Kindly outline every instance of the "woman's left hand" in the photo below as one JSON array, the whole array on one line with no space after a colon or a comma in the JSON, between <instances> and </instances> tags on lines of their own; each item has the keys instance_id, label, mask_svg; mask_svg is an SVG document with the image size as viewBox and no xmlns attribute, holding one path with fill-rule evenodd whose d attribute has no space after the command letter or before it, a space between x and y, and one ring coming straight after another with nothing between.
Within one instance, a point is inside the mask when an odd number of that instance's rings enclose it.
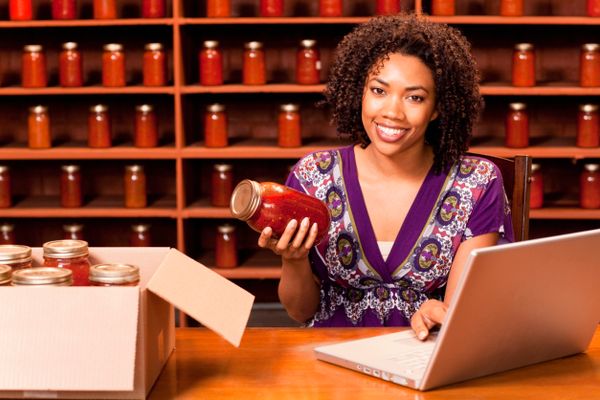
<instances>
[{"instance_id":1,"label":"woman's left hand","mask_svg":"<svg viewBox=\"0 0 600 400\"><path fill-rule=\"evenodd\" d=\"M411 319L411 326L416 335L420 340L424 340L428 337L430 329L437 325L441 325L445 318L447 310L447 305L440 301L432 299L429 299L423 303L419 309L414 313Z\"/></svg>"}]
</instances>

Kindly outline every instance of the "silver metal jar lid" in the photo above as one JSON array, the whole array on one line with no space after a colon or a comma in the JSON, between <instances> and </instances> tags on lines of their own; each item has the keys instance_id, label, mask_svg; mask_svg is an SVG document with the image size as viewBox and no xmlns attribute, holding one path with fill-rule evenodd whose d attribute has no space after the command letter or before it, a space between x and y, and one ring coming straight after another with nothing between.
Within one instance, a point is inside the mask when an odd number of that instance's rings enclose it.
<instances>
[{"instance_id":1,"label":"silver metal jar lid","mask_svg":"<svg viewBox=\"0 0 600 400\"><path fill-rule=\"evenodd\" d=\"M57 240L44 243L43 248L43 253L44 257L53 258L70 258L86 256L89 254L88 247L88 243L83 240L65 239L63 240Z\"/></svg>"},{"instance_id":2,"label":"silver metal jar lid","mask_svg":"<svg viewBox=\"0 0 600 400\"><path fill-rule=\"evenodd\" d=\"M68 286L72 285L72 271L66 268L48 267L37 267L33 268L25 268L14 271L12 275L12 282L13 286L38 285Z\"/></svg>"},{"instance_id":3,"label":"silver metal jar lid","mask_svg":"<svg viewBox=\"0 0 600 400\"><path fill-rule=\"evenodd\" d=\"M138 267L130 264L114 263L106 263L102 264L97 264L90 267L89 276L90 282L109 284L124 284L139 281L140 275Z\"/></svg>"},{"instance_id":4,"label":"silver metal jar lid","mask_svg":"<svg viewBox=\"0 0 600 400\"><path fill-rule=\"evenodd\" d=\"M260 206L261 202L262 189L260 183L247 179L240 182L235 188L232 193L232 196L230 202L230 209L234 217L245 221L251 218L252 216Z\"/></svg>"}]
</instances>

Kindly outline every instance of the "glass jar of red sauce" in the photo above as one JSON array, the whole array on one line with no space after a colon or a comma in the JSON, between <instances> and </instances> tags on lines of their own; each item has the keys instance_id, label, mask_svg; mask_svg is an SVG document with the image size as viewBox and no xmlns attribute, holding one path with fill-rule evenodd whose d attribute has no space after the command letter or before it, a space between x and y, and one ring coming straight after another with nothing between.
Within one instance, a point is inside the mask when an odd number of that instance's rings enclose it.
<instances>
[{"instance_id":1,"label":"glass jar of red sauce","mask_svg":"<svg viewBox=\"0 0 600 400\"><path fill-rule=\"evenodd\" d=\"M206 11L207 17L212 18L226 18L231 16L231 7L230 0L207 0L206 5Z\"/></svg>"},{"instance_id":2,"label":"glass jar of red sauce","mask_svg":"<svg viewBox=\"0 0 600 400\"><path fill-rule=\"evenodd\" d=\"M93 0L93 15L95 19L117 19L117 9L116 0Z\"/></svg>"},{"instance_id":3,"label":"glass jar of red sauce","mask_svg":"<svg viewBox=\"0 0 600 400\"><path fill-rule=\"evenodd\" d=\"M5 165L0 165L0 208L8 208L12 206L12 188L10 172L10 168Z\"/></svg>"},{"instance_id":4,"label":"glass jar of red sauce","mask_svg":"<svg viewBox=\"0 0 600 400\"><path fill-rule=\"evenodd\" d=\"M529 120L525 103L509 103L509 110L506 117L506 130L505 143L506 147L519 148L527 147L529 144Z\"/></svg>"},{"instance_id":5,"label":"glass jar of red sauce","mask_svg":"<svg viewBox=\"0 0 600 400\"><path fill-rule=\"evenodd\" d=\"M166 56L162 43L146 43L143 59L143 84L146 86L162 86L166 85L167 79L167 69Z\"/></svg>"},{"instance_id":6,"label":"glass jar of red sauce","mask_svg":"<svg viewBox=\"0 0 600 400\"><path fill-rule=\"evenodd\" d=\"M206 86L223 85L222 54L219 46L219 42L214 40L208 40L203 42L203 47L199 53L199 70L200 84Z\"/></svg>"},{"instance_id":7,"label":"glass jar of red sauce","mask_svg":"<svg viewBox=\"0 0 600 400\"><path fill-rule=\"evenodd\" d=\"M536 82L535 69L535 57L534 46L529 43L520 43L515 46L513 53L512 66L512 82L513 86L522 87L528 87L535 86Z\"/></svg>"},{"instance_id":8,"label":"glass jar of red sauce","mask_svg":"<svg viewBox=\"0 0 600 400\"><path fill-rule=\"evenodd\" d=\"M316 40L307 40L300 41L300 46L297 52L296 73L296 82L299 84L318 84L320 81L320 76L321 64L319 51L316 47Z\"/></svg>"},{"instance_id":9,"label":"glass jar of red sauce","mask_svg":"<svg viewBox=\"0 0 600 400\"><path fill-rule=\"evenodd\" d=\"M217 230L215 244L215 266L221 268L232 268L238 266L237 249L237 240L235 226L228 224L217 226Z\"/></svg>"},{"instance_id":10,"label":"glass jar of red sauce","mask_svg":"<svg viewBox=\"0 0 600 400\"><path fill-rule=\"evenodd\" d=\"M514 17L523 15L524 4L524 0L501 0L500 5L500 16L510 16Z\"/></svg>"},{"instance_id":11,"label":"glass jar of red sauce","mask_svg":"<svg viewBox=\"0 0 600 400\"><path fill-rule=\"evenodd\" d=\"M455 15L455 0L431 0L431 14L435 16L451 16Z\"/></svg>"},{"instance_id":12,"label":"glass jar of red sauce","mask_svg":"<svg viewBox=\"0 0 600 400\"><path fill-rule=\"evenodd\" d=\"M261 85L266 84L266 78L265 55L262 43L257 41L246 42L244 46L245 48L243 62L243 84L252 85Z\"/></svg>"},{"instance_id":13,"label":"glass jar of red sauce","mask_svg":"<svg viewBox=\"0 0 600 400\"><path fill-rule=\"evenodd\" d=\"M284 9L284 0L260 0L260 17L282 17Z\"/></svg>"},{"instance_id":14,"label":"glass jar of red sauce","mask_svg":"<svg viewBox=\"0 0 600 400\"><path fill-rule=\"evenodd\" d=\"M11 280L12 270L9 266L0 264L0 286L8 286L11 284Z\"/></svg>"},{"instance_id":15,"label":"glass jar of red sauce","mask_svg":"<svg viewBox=\"0 0 600 400\"><path fill-rule=\"evenodd\" d=\"M600 146L600 122L598 109L598 105L594 104L584 104L579 107L577 129L577 134L576 145L579 147L596 147Z\"/></svg>"},{"instance_id":16,"label":"glass jar of red sauce","mask_svg":"<svg viewBox=\"0 0 600 400\"><path fill-rule=\"evenodd\" d=\"M296 104L284 104L280 106L278 118L278 145L281 147L301 147L301 123L299 110L299 106Z\"/></svg>"},{"instance_id":17,"label":"glass jar of red sauce","mask_svg":"<svg viewBox=\"0 0 600 400\"><path fill-rule=\"evenodd\" d=\"M227 118L225 111L225 106L221 104L214 104L207 106L204 121L205 147L224 147L228 145Z\"/></svg>"},{"instance_id":18,"label":"glass jar of red sauce","mask_svg":"<svg viewBox=\"0 0 600 400\"><path fill-rule=\"evenodd\" d=\"M343 12L343 0L320 0L319 9L319 13L320 17L341 17Z\"/></svg>"},{"instance_id":19,"label":"glass jar of red sauce","mask_svg":"<svg viewBox=\"0 0 600 400\"><path fill-rule=\"evenodd\" d=\"M80 224L75 223L71 224L67 224L63 225L63 239L78 240L84 240L83 224Z\"/></svg>"},{"instance_id":20,"label":"glass jar of red sauce","mask_svg":"<svg viewBox=\"0 0 600 400\"><path fill-rule=\"evenodd\" d=\"M25 21L32 20L33 16L32 4L32 0L9 0L9 16L10 20L17 21Z\"/></svg>"},{"instance_id":21,"label":"glass jar of red sauce","mask_svg":"<svg viewBox=\"0 0 600 400\"><path fill-rule=\"evenodd\" d=\"M33 45L27 45L23 47L22 60L22 86L25 88L34 88L47 87L46 57L42 45Z\"/></svg>"},{"instance_id":22,"label":"glass jar of red sauce","mask_svg":"<svg viewBox=\"0 0 600 400\"><path fill-rule=\"evenodd\" d=\"M144 104L136 106L134 143L135 147L146 148L156 147L158 144L158 125L156 116L153 105Z\"/></svg>"},{"instance_id":23,"label":"glass jar of red sauce","mask_svg":"<svg viewBox=\"0 0 600 400\"><path fill-rule=\"evenodd\" d=\"M585 87L596 87L600 86L600 44L596 43L587 43L582 46L580 56L580 86Z\"/></svg>"},{"instance_id":24,"label":"glass jar of red sauce","mask_svg":"<svg viewBox=\"0 0 600 400\"><path fill-rule=\"evenodd\" d=\"M112 146L112 134L111 121L108 106L101 104L100 104L90 107L88 118L88 146L92 148L107 148Z\"/></svg>"},{"instance_id":25,"label":"glass jar of red sauce","mask_svg":"<svg viewBox=\"0 0 600 400\"><path fill-rule=\"evenodd\" d=\"M143 208L147 206L146 181L146 175L143 166L139 165L129 165L125 167L124 182L124 202L126 208Z\"/></svg>"},{"instance_id":26,"label":"glass jar of red sauce","mask_svg":"<svg viewBox=\"0 0 600 400\"><path fill-rule=\"evenodd\" d=\"M600 17L600 0L587 0L587 15L591 17Z\"/></svg>"},{"instance_id":27,"label":"glass jar of red sauce","mask_svg":"<svg viewBox=\"0 0 600 400\"><path fill-rule=\"evenodd\" d=\"M543 175L542 174L541 165L534 162L531 166L530 189L530 208L535 209L543 207L544 191Z\"/></svg>"},{"instance_id":28,"label":"glass jar of red sauce","mask_svg":"<svg viewBox=\"0 0 600 400\"><path fill-rule=\"evenodd\" d=\"M233 190L233 173L231 164L214 164L211 176L211 194L210 192L211 205L217 207L228 207Z\"/></svg>"},{"instance_id":29,"label":"glass jar of red sauce","mask_svg":"<svg viewBox=\"0 0 600 400\"><path fill-rule=\"evenodd\" d=\"M91 286L101 286L105 287L112 286L136 286L139 284L140 276L139 267L129 264L123 264L117 263L113 264L109 263L104 264L97 264L90 267L89 274L89 281Z\"/></svg>"},{"instance_id":30,"label":"glass jar of red sauce","mask_svg":"<svg viewBox=\"0 0 600 400\"><path fill-rule=\"evenodd\" d=\"M62 50L59 56L59 84L64 87L79 87L83 85L82 59L81 54L78 49L77 43L73 42L67 42L62 44Z\"/></svg>"},{"instance_id":31,"label":"glass jar of red sauce","mask_svg":"<svg viewBox=\"0 0 600 400\"><path fill-rule=\"evenodd\" d=\"M37 105L39 106L30 107L28 119L28 147L34 149L44 149L51 147L50 120L47 106Z\"/></svg>"},{"instance_id":32,"label":"glass jar of red sauce","mask_svg":"<svg viewBox=\"0 0 600 400\"><path fill-rule=\"evenodd\" d=\"M376 5L376 15L387 15L398 14L401 8L399 0L377 0Z\"/></svg>"},{"instance_id":33,"label":"glass jar of red sauce","mask_svg":"<svg viewBox=\"0 0 600 400\"><path fill-rule=\"evenodd\" d=\"M12 272L12 286L69 286L76 285L73 278L73 274L71 270L65 268L51 267L35 267Z\"/></svg>"},{"instance_id":34,"label":"glass jar of red sauce","mask_svg":"<svg viewBox=\"0 0 600 400\"><path fill-rule=\"evenodd\" d=\"M123 51L123 47L121 44L111 43L103 46L102 65L102 81L104 86L113 87L120 87L126 85L125 70L125 55Z\"/></svg>"},{"instance_id":35,"label":"glass jar of red sauce","mask_svg":"<svg viewBox=\"0 0 600 400\"><path fill-rule=\"evenodd\" d=\"M600 208L600 164L594 163L585 164L580 177L580 207L586 209L595 209Z\"/></svg>"},{"instance_id":36,"label":"glass jar of red sauce","mask_svg":"<svg viewBox=\"0 0 600 400\"><path fill-rule=\"evenodd\" d=\"M129 239L129 245L133 247L147 247L151 246L151 239L150 224L132 224L131 227Z\"/></svg>"},{"instance_id":37,"label":"glass jar of red sauce","mask_svg":"<svg viewBox=\"0 0 600 400\"><path fill-rule=\"evenodd\" d=\"M60 183L61 199L61 207L82 207L82 188L80 167L77 165L63 165L61 168L61 179Z\"/></svg>"},{"instance_id":38,"label":"glass jar of red sauce","mask_svg":"<svg viewBox=\"0 0 600 400\"><path fill-rule=\"evenodd\" d=\"M52 18L56 20L67 20L76 18L76 0L52 0Z\"/></svg>"},{"instance_id":39,"label":"glass jar of red sauce","mask_svg":"<svg viewBox=\"0 0 600 400\"><path fill-rule=\"evenodd\" d=\"M88 242L81 240L55 240L43 244L43 250L44 266L62 268L72 271L73 283L74 286L88 286L89 282L88 278L90 265L89 260Z\"/></svg>"},{"instance_id":40,"label":"glass jar of red sauce","mask_svg":"<svg viewBox=\"0 0 600 400\"><path fill-rule=\"evenodd\" d=\"M250 227L260 233L265 227L272 227L273 237L277 238L281 236L290 220L295 219L299 225L305 217L309 218L311 225L316 222L318 230L315 244L319 243L325 236L329 229L330 221L330 214L325 203L313 197L283 185L272 182L258 182L246 179L240 182L233 191L230 206L231 212L234 217L247 222Z\"/></svg>"},{"instance_id":41,"label":"glass jar of red sauce","mask_svg":"<svg viewBox=\"0 0 600 400\"><path fill-rule=\"evenodd\" d=\"M14 229L14 225L12 224L7 223L3 223L1 224L0 225L0 245L11 244L15 244L16 242L15 234Z\"/></svg>"},{"instance_id":42,"label":"glass jar of red sauce","mask_svg":"<svg viewBox=\"0 0 600 400\"><path fill-rule=\"evenodd\" d=\"M142 0L142 4L141 13L142 18L164 18L166 14L165 0Z\"/></svg>"},{"instance_id":43,"label":"glass jar of red sauce","mask_svg":"<svg viewBox=\"0 0 600 400\"><path fill-rule=\"evenodd\" d=\"M19 270L25 268L32 268L32 251L30 247L23 245L5 244L0 246L0 264L8 265L14 271Z\"/></svg>"}]
</instances>

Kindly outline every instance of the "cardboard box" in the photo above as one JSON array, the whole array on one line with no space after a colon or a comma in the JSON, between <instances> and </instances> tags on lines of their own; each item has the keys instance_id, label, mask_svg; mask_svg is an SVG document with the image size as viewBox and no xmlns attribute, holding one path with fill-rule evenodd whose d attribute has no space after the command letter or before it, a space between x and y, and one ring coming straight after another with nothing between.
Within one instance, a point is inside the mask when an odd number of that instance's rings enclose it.
<instances>
[{"instance_id":1,"label":"cardboard box","mask_svg":"<svg viewBox=\"0 0 600 400\"><path fill-rule=\"evenodd\" d=\"M140 287L0 287L0 398L63 398L144 399L149 392L174 348L175 338L173 304L238 347L255 297L178 251L167 248L90 248L91 263L118 262L139 265L141 273ZM41 249L34 248L34 265L42 262Z\"/></svg>"}]
</instances>

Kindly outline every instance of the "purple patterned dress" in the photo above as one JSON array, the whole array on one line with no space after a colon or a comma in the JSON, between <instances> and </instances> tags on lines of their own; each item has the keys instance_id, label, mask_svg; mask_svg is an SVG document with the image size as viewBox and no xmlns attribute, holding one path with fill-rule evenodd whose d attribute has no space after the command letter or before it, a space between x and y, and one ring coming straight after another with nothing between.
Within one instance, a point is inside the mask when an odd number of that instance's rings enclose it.
<instances>
[{"instance_id":1,"label":"purple patterned dress","mask_svg":"<svg viewBox=\"0 0 600 400\"><path fill-rule=\"evenodd\" d=\"M396 238L387 260L383 259L372 228L359 184L353 146L309 154L297 163L287 180L286 185L314 196L326 202L331 213L332 221L327 237L309 253L312 270L321 281L319 310L306 325L316 327L335 326L407 326L414 312L429 298L441 299L454 256L461 242L472 237L493 232L499 233L501 242L513 241L510 212L499 169L491 162L480 157L465 156L445 174L436 175L430 170L412 205Z\"/></svg>"}]
</instances>

